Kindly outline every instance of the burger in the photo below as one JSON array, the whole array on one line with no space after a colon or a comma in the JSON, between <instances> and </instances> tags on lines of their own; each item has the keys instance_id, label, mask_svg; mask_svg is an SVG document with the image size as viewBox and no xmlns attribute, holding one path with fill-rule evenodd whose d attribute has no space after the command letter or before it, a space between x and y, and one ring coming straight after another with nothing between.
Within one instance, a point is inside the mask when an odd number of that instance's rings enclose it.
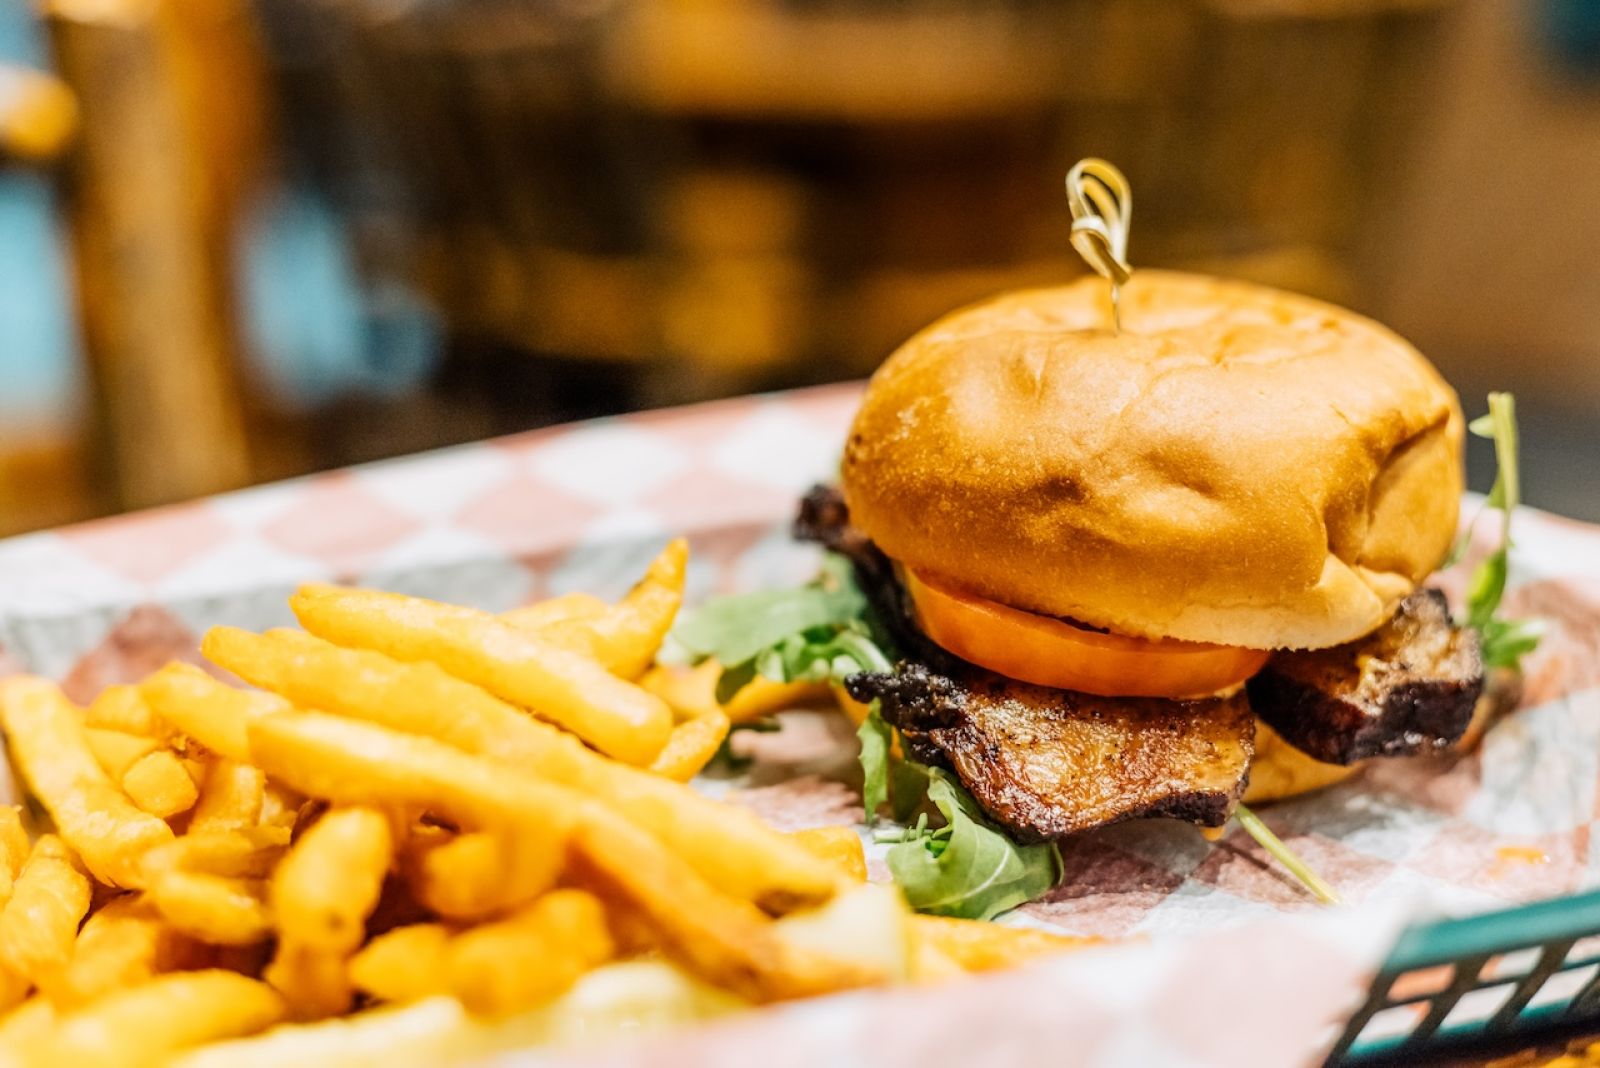
<instances>
[{"instance_id":1,"label":"burger","mask_svg":"<svg viewBox=\"0 0 1600 1068\"><path fill-rule=\"evenodd\" d=\"M1219 828L1241 801L1272 800L1338 782L1367 760L1432 754L1452 746L1468 727L1485 680L1478 632L1452 622L1443 593L1422 586L1449 553L1457 533L1465 423L1456 394L1416 349L1382 325L1329 304L1245 282L1141 270L1122 289L1118 319L1101 279L1007 295L953 314L906 341L873 376L848 434L837 486L815 489L803 504L796 532L845 556L897 658L891 670L855 672L844 682L854 700L876 703L911 758L953 774L990 819L1023 843L1045 841L1127 819L1162 816Z\"/></svg>"}]
</instances>

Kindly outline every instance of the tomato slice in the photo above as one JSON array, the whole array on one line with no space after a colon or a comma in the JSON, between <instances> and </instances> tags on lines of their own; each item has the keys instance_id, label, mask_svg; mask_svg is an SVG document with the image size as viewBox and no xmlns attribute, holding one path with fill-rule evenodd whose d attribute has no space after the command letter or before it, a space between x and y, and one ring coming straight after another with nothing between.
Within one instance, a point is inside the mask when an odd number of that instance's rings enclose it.
<instances>
[{"instance_id":1,"label":"tomato slice","mask_svg":"<svg viewBox=\"0 0 1600 1068\"><path fill-rule=\"evenodd\" d=\"M929 638L956 656L1011 678L1046 686L1106 696L1193 697L1208 695L1242 682L1259 670L1271 651L1164 639L1148 640L1089 630L1056 618L1023 611L961 591L940 578L906 568L903 575L920 625Z\"/></svg>"}]
</instances>

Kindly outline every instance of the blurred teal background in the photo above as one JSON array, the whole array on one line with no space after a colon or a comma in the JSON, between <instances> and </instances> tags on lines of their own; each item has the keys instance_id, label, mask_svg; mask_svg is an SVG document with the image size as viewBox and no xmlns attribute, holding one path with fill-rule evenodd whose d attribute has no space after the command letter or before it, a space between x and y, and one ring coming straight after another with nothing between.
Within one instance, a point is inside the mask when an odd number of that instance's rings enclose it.
<instances>
[{"instance_id":1,"label":"blurred teal background","mask_svg":"<svg viewBox=\"0 0 1600 1068\"><path fill-rule=\"evenodd\" d=\"M0 427L21 423L61 424L76 418L81 381L78 342L73 328L69 285L50 182L45 175L0 167ZM40 29L26 3L0 3L0 61L32 66L46 64L46 53Z\"/></svg>"}]
</instances>

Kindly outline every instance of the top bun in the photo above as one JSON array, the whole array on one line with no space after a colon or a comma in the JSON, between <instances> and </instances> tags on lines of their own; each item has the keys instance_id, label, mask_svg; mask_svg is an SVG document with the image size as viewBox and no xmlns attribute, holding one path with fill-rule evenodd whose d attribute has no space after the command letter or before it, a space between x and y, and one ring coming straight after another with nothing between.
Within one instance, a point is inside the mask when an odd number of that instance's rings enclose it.
<instances>
[{"instance_id":1,"label":"top bun","mask_svg":"<svg viewBox=\"0 0 1600 1068\"><path fill-rule=\"evenodd\" d=\"M1454 391L1413 347L1383 326L1334 306L1250 283L1140 269L1122 291L1122 333L1113 333L1108 285L1093 276L1064 287L1012 294L954 313L907 341L874 375L849 435L840 476L852 520L891 557L1002 603L1130 634L1261 648L1317 648L1353 640L1380 625L1447 553L1457 529L1464 422Z\"/></svg>"}]
</instances>

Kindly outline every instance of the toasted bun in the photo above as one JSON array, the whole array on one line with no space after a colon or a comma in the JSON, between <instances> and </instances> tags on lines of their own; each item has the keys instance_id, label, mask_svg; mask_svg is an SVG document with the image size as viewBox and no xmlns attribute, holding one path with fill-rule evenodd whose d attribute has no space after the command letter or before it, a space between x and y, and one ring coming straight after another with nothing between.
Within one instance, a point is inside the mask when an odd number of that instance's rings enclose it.
<instances>
[{"instance_id":1,"label":"toasted bun","mask_svg":"<svg viewBox=\"0 0 1600 1068\"><path fill-rule=\"evenodd\" d=\"M1255 753L1250 765L1248 786L1241 801L1249 805L1263 804L1305 794L1341 782L1361 769L1362 764L1336 765L1318 761L1288 743L1263 721L1257 719L1254 741Z\"/></svg>"},{"instance_id":2,"label":"toasted bun","mask_svg":"<svg viewBox=\"0 0 1600 1068\"><path fill-rule=\"evenodd\" d=\"M1376 628L1447 553L1457 527L1464 423L1455 393L1415 349L1384 327L1336 307L1256 285L1177 273L1139 270L1123 292L1122 333L1113 333L1107 285L1094 277L1060 288L1017 293L953 314L910 339L874 375L848 438L841 477L852 520L889 555L1003 603L1127 633L1262 648L1313 648L1342 643Z\"/></svg>"}]
</instances>

